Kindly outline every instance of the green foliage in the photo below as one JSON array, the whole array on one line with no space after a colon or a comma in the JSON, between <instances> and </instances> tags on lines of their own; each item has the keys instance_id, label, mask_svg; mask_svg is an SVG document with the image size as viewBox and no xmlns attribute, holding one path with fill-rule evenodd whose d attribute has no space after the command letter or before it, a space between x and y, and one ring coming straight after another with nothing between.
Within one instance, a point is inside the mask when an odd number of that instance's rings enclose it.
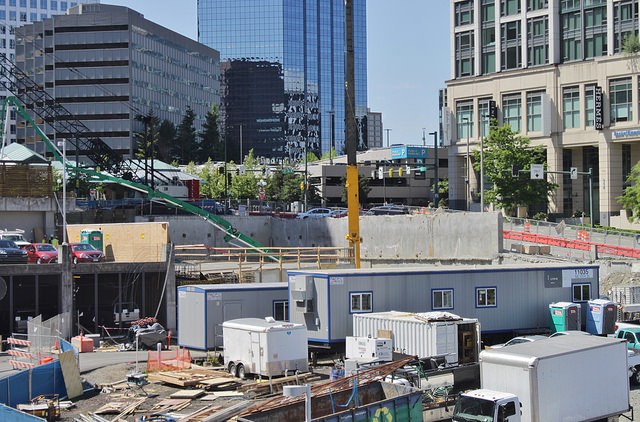
<instances>
[{"instance_id":1,"label":"green foliage","mask_svg":"<svg viewBox=\"0 0 640 422\"><path fill-rule=\"evenodd\" d=\"M143 124L143 131L135 133L134 137L136 138L137 148L135 153L135 157L140 160L149 160L157 155L156 150L157 149L156 144L158 141L159 135L158 128L160 123L158 118L154 113L152 108L146 115L136 115L135 120Z\"/></svg>"},{"instance_id":2,"label":"green foliage","mask_svg":"<svg viewBox=\"0 0 640 422\"><path fill-rule=\"evenodd\" d=\"M332 158L336 158L337 156L336 150L333 147L329 150L331 151L326 152L321 156L320 160L329 160Z\"/></svg>"},{"instance_id":3,"label":"green foliage","mask_svg":"<svg viewBox=\"0 0 640 422\"><path fill-rule=\"evenodd\" d=\"M199 162L204 163L211 158L215 161L224 161L224 145L221 139L219 127L219 114L217 106L214 105L208 113L207 112L206 120L203 125L202 131L199 135L199 140L197 156Z\"/></svg>"},{"instance_id":4,"label":"green foliage","mask_svg":"<svg viewBox=\"0 0 640 422\"><path fill-rule=\"evenodd\" d=\"M169 162L173 161L171 154L171 150L176 137L176 128L174 124L169 120L165 119L160 123L158 130L158 140L157 145L158 159L164 162Z\"/></svg>"},{"instance_id":5,"label":"green foliage","mask_svg":"<svg viewBox=\"0 0 640 422\"><path fill-rule=\"evenodd\" d=\"M623 41L622 50L624 54L629 55L634 55L640 53L640 39L637 35L633 34L625 37Z\"/></svg>"},{"instance_id":6,"label":"green foliage","mask_svg":"<svg viewBox=\"0 0 640 422\"><path fill-rule=\"evenodd\" d=\"M534 214L533 218L534 220L547 221L548 218L548 214L543 212L539 212L535 214Z\"/></svg>"},{"instance_id":7,"label":"green foliage","mask_svg":"<svg viewBox=\"0 0 640 422\"><path fill-rule=\"evenodd\" d=\"M265 188L265 193L268 199L280 202L285 202L304 201L304 192L300 188L300 184L304 182L304 178L302 175L294 173L286 173L282 171L276 171L272 176L268 178Z\"/></svg>"},{"instance_id":8,"label":"green foliage","mask_svg":"<svg viewBox=\"0 0 640 422\"><path fill-rule=\"evenodd\" d=\"M441 179L438 183L439 200L438 207L446 208L448 207L449 191L449 179ZM435 189L435 183L432 187L432 193Z\"/></svg>"},{"instance_id":9,"label":"green foliage","mask_svg":"<svg viewBox=\"0 0 640 422\"><path fill-rule=\"evenodd\" d=\"M214 199L223 198L225 193L225 178L224 173L220 173L218 167L209 159L206 163L197 169L195 175L202 179L204 183L201 184L200 191L204 197ZM187 168L188 171L189 166Z\"/></svg>"},{"instance_id":10,"label":"green foliage","mask_svg":"<svg viewBox=\"0 0 640 422\"><path fill-rule=\"evenodd\" d=\"M314 152L308 151L306 155L308 164L309 163L312 162L319 161L319 159L315 154Z\"/></svg>"},{"instance_id":11,"label":"green foliage","mask_svg":"<svg viewBox=\"0 0 640 422\"><path fill-rule=\"evenodd\" d=\"M172 158L182 164L188 163L191 161L197 161L197 154L196 133L194 124L195 118L195 114L191 108L188 105L184 116L178 128L176 137L171 149L171 154Z\"/></svg>"},{"instance_id":12,"label":"green foliage","mask_svg":"<svg viewBox=\"0 0 640 422\"><path fill-rule=\"evenodd\" d=\"M229 190L231 197L235 199L258 199L259 189L258 182L260 179L257 172L253 171L258 169L258 162L254 155L253 148L244 159L243 164L245 167L245 174L234 175Z\"/></svg>"},{"instance_id":13,"label":"green foliage","mask_svg":"<svg viewBox=\"0 0 640 422\"><path fill-rule=\"evenodd\" d=\"M484 191L487 202L494 203L498 208L513 209L519 206L531 206L546 203L548 195L558 186L546 180L531 180L528 172L522 172L516 177L512 177L512 166L515 165L524 170L529 169L531 164L545 163L545 149L541 146L532 146L529 139L514 132L509 125L498 126L492 124L489 135L484 141L484 172L485 178L493 187ZM480 172L480 151L473 151L474 170Z\"/></svg>"},{"instance_id":14,"label":"green foliage","mask_svg":"<svg viewBox=\"0 0 640 422\"><path fill-rule=\"evenodd\" d=\"M368 203L368 195L371 191L370 182L370 178L367 177L359 173L358 178L358 187L359 205L365 207ZM343 203L348 203L348 191L346 186L347 182L346 177L341 178L341 183L343 188L342 195L341 199Z\"/></svg>"},{"instance_id":15,"label":"green foliage","mask_svg":"<svg viewBox=\"0 0 640 422\"><path fill-rule=\"evenodd\" d=\"M618 202L627 210L627 215L630 221L634 222L640 220L640 162L637 162L632 168L627 180L629 185L625 189L622 196L617 198Z\"/></svg>"}]
</instances>

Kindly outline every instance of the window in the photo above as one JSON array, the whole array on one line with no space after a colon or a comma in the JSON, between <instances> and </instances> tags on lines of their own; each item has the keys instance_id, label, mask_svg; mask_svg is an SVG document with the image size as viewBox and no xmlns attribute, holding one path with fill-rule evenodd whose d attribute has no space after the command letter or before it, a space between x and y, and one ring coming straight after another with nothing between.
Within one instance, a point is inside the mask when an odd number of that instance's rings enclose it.
<instances>
[{"instance_id":1,"label":"window","mask_svg":"<svg viewBox=\"0 0 640 422\"><path fill-rule=\"evenodd\" d=\"M585 126L588 128L595 128L595 85L587 85L585 88Z\"/></svg>"},{"instance_id":2,"label":"window","mask_svg":"<svg viewBox=\"0 0 640 422\"><path fill-rule=\"evenodd\" d=\"M40 8L45 9L47 9L47 0L40 0Z\"/></svg>"},{"instance_id":3,"label":"window","mask_svg":"<svg viewBox=\"0 0 640 422\"><path fill-rule=\"evenodd\" d=\"M564 129L575 129L580 127L579 115L580 111L579 87L568 87L563 89L563 119Z\"/></svg>"},{"instance_id":4,"label":"window","mask_svg":"<svg viewBox=\"0 0 640 422\"><path fill-rule=\"evenodd\" d=\"M519 93L514 95L509 95L503 96L502 104L503 110L503 123L510 125L513 131L517 132L521 132L521 97Z\"/></svg>"},{"instance_id":5,"label":"window","mask_svg":"<svg viewBox=\"0 0 640 422\"><path fill-rule=\"evenodd\" d=\"M20 22L27 22L27 13L25 12L20 12Z\"/></svg>"},{"instance_id":6,"label":"window","mask_svg":"<svg viewBox=\"0 0 640 422\"><path fill-rule=\"evenodd\" d=\"M520 21L512 21L501 25L501 59L502 57L501 69L504 70L520 68L522 63L521 58L521 34Z\"/></svg>"},{"instance_id":7,"label":"window","mask_svg":"<svg viewBox=\"0 0 640 422\"><path fill-rule=\"evenodd\" d=\"M482 23L489 22L495 22L495 0L482 0L481 11L481 19Z\"/></svg>"},{"instance_id":8,"label":"window","mask_svg":"<svg viewBox=\"0 0 640 422\"><path fill-rule=\"evenodd\" d=\"M590 293L591 285L587 283L583 284L575 284L572 286L573 292L573 297L572 302L583 302L587 301L591 299Z\"/></svg>"},{"instance_id":9,"label":"window","mask_svg":"<svg viewBox=\"0 0 640 422\"><path fill-rule=\"evenodd\" d=\"M36 0L30 0L30 8L34 9L38 7L38 5L37 7L38 1Z\"/></svg>"},{"instance_id":10,"label":"window","mask_svg":"<svg viewBox=\"0 0 640 422\"><path fill-rule=\"evenodd\" d=\"M456 33L455 36L455 47L456 69L456 77L471 76L474 72L474 32L471 31Z\"/></svg>"},{"instance_id":11,"label":"window","mask_svg":"<svg viewBox=\"0 0 640 422\"><path fill-rule=\"evenodd\" d=\"M5 20L6 18L6 12L4 10L0 10L0 20Z\"/></svg>"},{"instance_id":12,"label":"window","mask_svg":"<svg viewBox=\"0 0 640 422\"><path fill-rule=\"evenodd\" d=\"M68 3L65 1L61 1L60 4L60 10L62 11L66 11L68 8Z\"/></svg>"},{"instance_id":13,"label":"window","mask_svg":"<svg viewBox=\"0 0 640 422\"><path fill-rule=\"evenodd\" d=\"M453 309L453 289L437 289L432 291L432 310L440 310Z\"/></svg>"},{"instance_id":14,"label":"window","mask_svg":"<svg viewBox=\"0 0 640 422\"><path fill-rule=\"evenodd\" d=\"M473 0L468 0L456 3L455 4L455 26L460 26L469 24L473 23Z\"/></svg>"},{"instance_id":15,"label":"window","mask_svg":"<svg viewBox=\"0 0 640 422\"><path fill-rule=\"evenodd\" d=\"M638 28L638 3L632 0L623 0L625 1L614 2L613 7L614 33L614 53L621 53L625 41L629 36L633 36L636 32Z\"/></svg>"},{"instance_id":16,"label":"window","mask_svg":"<svg viewBox=\"0 0 640 422\"><path fill-rule=\"evenodd\" d=\"M590 58L602 56L607 54L607 31L606 6L602 6L600 7L592 7L584 11L584 19L585 54L585 58Z\"/></svg>"},{"instance_id":17,"label":"window","mask_svg":"<svg viewBox=\"0 0 640 422\"><path fill-rule=\"evenodd\" d=\"M632 114L632 83L631 78L622 78L624 79L610 80L609 85L610 117L612 124L619 122L631 121L633 117Z\"/></svg>"},{"instance_id":18,"label":"window","mask_svg":"<svg viewBox=\"0 0 640 422\"><path fill-rule=\"evenodd\" d=\"M531 132L542 132L542 97L545 92L532 92L527 94L527 130Z\"/></svg>"},{"instance_id":19,"label":"window","mask_svg":"<svg viewBox=\"0 0 640 422\"><path fill-rule=\"evenodd\" d=\"M274 301L273 306L273 316L275 320L280 321L289 321L289 310L288 301Z\"/></svg>"},{"instance_id":20,"label":"window","mask_svg":"<svg viewBox=\"0 0 640 422\"><path fill-rule=\"evenodd\" d=\"M17 4L16 0L9 0L9 5L13 7L16 7L17 5Z\"/></svg>"},{"instance_id":21,"label":"window","mask_svg":"<svg viewBox=\"0 0 640 422\"><path fill-rule=\"evenodd\" d=\"M364 293L350 293L350 302L351 304L350 309L350 313L372 312L372 293L368 292Z\"/></svg>"},{"instance_id":22,"label":"window","mask_svg":"<svg viewBox=\"0 0 640 422\"><path fill-rule=\"evenodd\" d=\"M562 26L562 45L561 45L563 61L573 61L582 59L582 24L581 11L577 12L562 14L561 20Z\"/></svg>"},{"instance_id":23,"label":"window","mask_svg":"<svg viewBox=\"0 0 640 422\"><path fill-rule=\"evenodd\" d=\"M527 10L530 11L545 9L548 7L548 0L527 0Z\"/></svg>"},{"instance_id":24,"label":"window","mask_svg":"<svg viewBox=\"0 0 640 422\"><path fill-rule=\"evenodd\" d=\"M457 133L458 139L465 139L469 137L473 137L473 101L459 101L456 105L456 111Z\"/></svg>"},{"instance_id":25,"label":"window","mask_svg":"<svg viewBox=\"0 0 640 422\"><path fill-rule=\"evenodd\" d=\"M494 287L482 287L480 288L476 288L476 307L497 307L497 289Z\"/></svg>"},{"instance_id":26,"label":"window","mask_svg":"<svg viewBox=\"0 0 640 422\"><path fill-rule=\"evenodd\" d=\"M30 21L33 22L37 21L37 13L32 13L34 12L30 13Z\"/></svg>"},{"instance_id":27,"label":"window","mask_svg":"<svg viewBox=\"0 0 640 422\"><path fill-rule=\"evenodd\" d=\"M548 17L546 16L539 17L527 20L527 38L528 60L527 62L529 66L543 65L548 63Z\"/></svg>"},{"instance_id":28,"label":"window","mask_svg":"<svg viewBox=\"0 0 640 422\"><path fill-rule=\"evenodd\" d=\"M58 9L57 4L57 0L50 0L50 9L52 10L56 10Z\"/></svg>"},{"instance_id":29,"label":"window","mask_svg":"<svg viewBox=\"0 0 640 422\"><path fill-rule=\"evenodd\" d=\"M622 175L623 189L631 185L627 181L627 180L631 172L632 167L631 154L631 144L622 144Z\"/></svg>"},{"instance_id":30,"label":"window","mask_svg":"<svg viewBox=\"0 0 640 422\"><path fill-rule=\"evenodd\" d=\"M10 21L15 21L17 20L17 16L16 11L10 11L9 15L10 17L9 16Z\"/></svg>"},{"instance_id":31,"label":"window","mask_svg":"<svg viewBox=\"0 0 640 422\"><path fill-rule=\"evenodd\" d=\"M20 0L20 7L22 8L26 8L27 6L27 0Z\"/></svg>"},{"instance_id":32,"label":"window","mask_svg":"<svg viewBox=\"0 0 640 422\"><path fill-rule=\"evenodd\" d=\"M501 16L507 16L516 14L520 12L520 0L502 0L500 1L501 7Z\"/></svg>"}]
</instances>

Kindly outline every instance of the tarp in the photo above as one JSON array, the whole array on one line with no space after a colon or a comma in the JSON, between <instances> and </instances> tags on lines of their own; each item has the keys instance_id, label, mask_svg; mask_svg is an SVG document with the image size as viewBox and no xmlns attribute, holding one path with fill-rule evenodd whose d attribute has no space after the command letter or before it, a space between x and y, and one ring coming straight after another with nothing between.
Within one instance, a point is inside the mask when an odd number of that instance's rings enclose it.
<instances>
[{"instance_id":1,"label":"tarp","mask_svg":"<svg viewBox=\"0 0 640 422\"><path fill-rule=\"evenodd\" d=\"M3 421L20 422L25 422L44 421L46 420L17 410L7 406L0 404L0 420Z\"/></svg>"}]
</instances>

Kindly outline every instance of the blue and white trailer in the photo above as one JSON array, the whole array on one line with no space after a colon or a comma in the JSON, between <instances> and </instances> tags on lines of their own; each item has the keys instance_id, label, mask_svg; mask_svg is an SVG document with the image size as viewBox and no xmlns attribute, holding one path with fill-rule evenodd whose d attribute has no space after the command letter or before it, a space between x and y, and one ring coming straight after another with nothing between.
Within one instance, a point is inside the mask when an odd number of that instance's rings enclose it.
<instances>
[{"instance_id":1,"label":"blue and white trailer","mask_svg":"<svg viewBox=\"0 0 640 422\"><path fill-rule=\"evenodd\" d=\"M200 350L210 350L223 346L223 334L222 325L225 321L241 318L259 318L263 319L270 316L279 321L287 321L289 317L288 312L288 292L287 283L281 282L271 283L213 284L189 285L178 286L177 312L178 318L178 344L185 347Z\"/></svg>"},{"instance_id":2,"label":"blue and white trailer","mask_svg":"<svg viewBox=\"0 0 640 422\"><path fill-rule=\"evenodd\" d=\"M346 336L353 335L353 314L391 311L416 312L445 311L479 320L483 334L545 329L550 327L548 304L567 300L587 306L588 300L599 297L599 266L593 265L542 264L519 265L465 266L432 266L389 268L292 271L288 273L290 313L290 322L306 324L310 346L343 349Z\"/></svg>"}]
</instances>

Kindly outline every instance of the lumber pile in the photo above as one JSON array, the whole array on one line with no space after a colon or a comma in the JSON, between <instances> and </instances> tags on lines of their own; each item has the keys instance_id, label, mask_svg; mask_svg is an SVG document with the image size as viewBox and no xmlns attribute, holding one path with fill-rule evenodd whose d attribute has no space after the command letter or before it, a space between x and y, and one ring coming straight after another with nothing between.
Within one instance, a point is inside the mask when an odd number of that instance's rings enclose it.
<instances>
[{"instance_id":1,"label":"lumber pile","mask_svg":"<svg viewBox=\"0 0 640 422\"><path fill-rule=\"evenodd\" d=\"M190 414L180 418L180 422L202 422L208 419L223 408L221 406L213 405L209 405Z\"/></svg>"},{"instance_id":2,"label":"lumber pile","mask_svg":"<svg viewBox=\"0 0 640 422\"><path fill-rule=\"evenodd\" d=\"M115 401L112 401L104 405L95 411L94 414L117 414L117 417L112 421L116 421L123 420L128 415L133 414L140 405L145 402L146 398L127 398L127 399Z\"/></svg>"},{"instance_id":3,"label":"lumber pile","mask_svg":"<svg viewBox=\"0 0 640 422\"><path fill-rule=\"evenodd\" d=\"M178 399L166 398L155 404L151 409L156 413L178 412L182 410L190 405L192 400L190 399Z\"/></svg>"},{"instance_id":4,"label":"lumber pile","mask_svg":"<svg viewBox=\"0 0 640 422\"><path fill-rule=\"evenodd\" d=\"M254 397L267 394L278 393L282 391L284 386L289 385L298 385L321 379L319 375L311 373L306 373L295 376L288 376L270 380L264 380L242 385L237 390L246 394L247 395Z\"/></svg>"},{"instance_id":5,"label":"lumber pile","mask_svg":"<svg viewBox=\"0 0 640 422\"><path fill-rule=\"evenodd\" d=\"M199 369L182 369L184 370L169 371L165 371L148 374L148 381L158 381L172 386L181 387L195 387L201 384L204 385L208 382L211 381L211 385L223 385L232 382L236 383L236 381L227 373L223 371ZM225 379L227 382L220 382L221 379ZM214 379L219 381L212 381Z\"/></svg>"}]
</instances>

